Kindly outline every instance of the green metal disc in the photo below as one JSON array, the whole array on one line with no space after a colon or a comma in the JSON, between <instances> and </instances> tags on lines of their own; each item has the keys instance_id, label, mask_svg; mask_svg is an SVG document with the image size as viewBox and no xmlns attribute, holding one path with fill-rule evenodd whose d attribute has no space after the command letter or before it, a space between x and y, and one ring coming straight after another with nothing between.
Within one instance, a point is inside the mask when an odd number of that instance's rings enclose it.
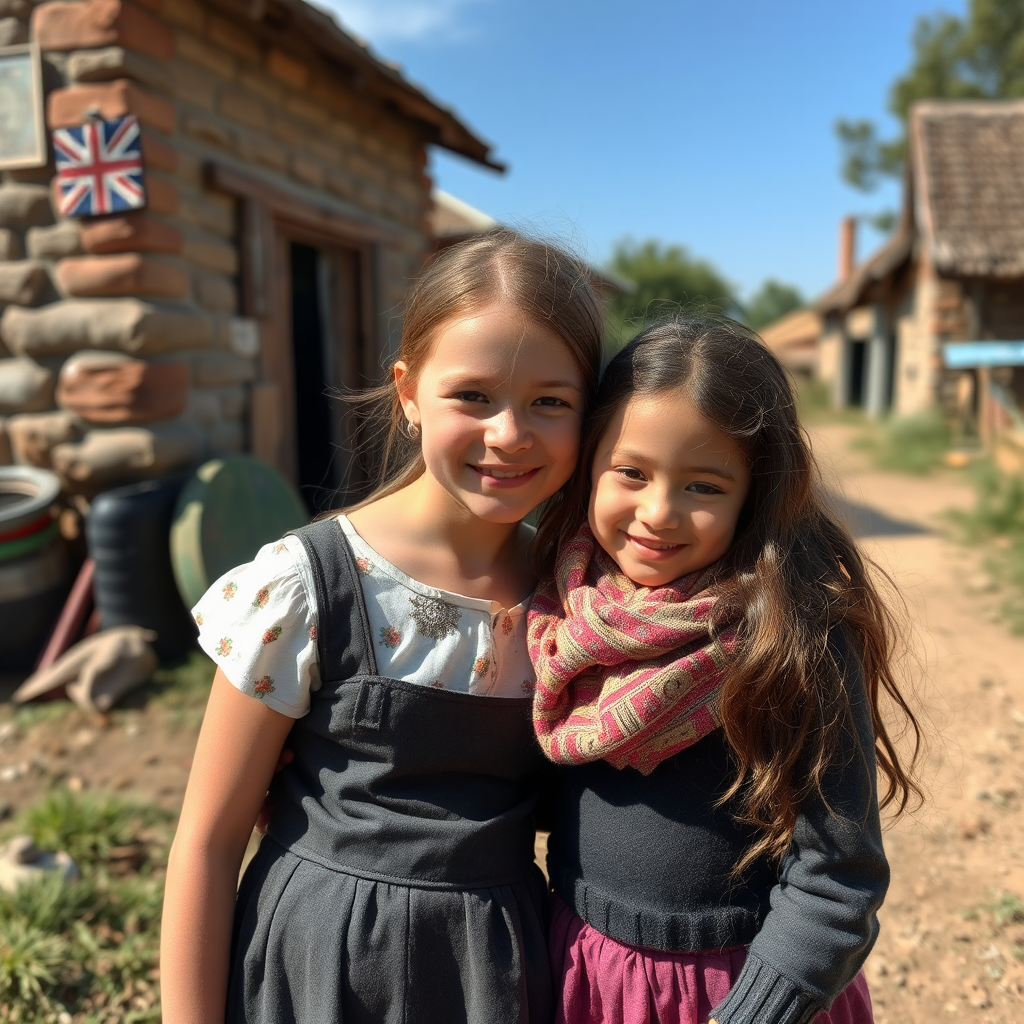
<instances>
[{"instance_id":1,"label":"green metal disc","mask_svg":"<svg viewBox=\"0 0 1024 1024\"><path fill-rule=\"evenodd\" d=\"M229 569L251 560L261 546L308 522L309 515L298 493L278 472L262 461L250 455L232 455L204 463L184 486L177 502L170 538L171 561L178 589L187 607L192 608L213 582Z\"/></svg>"}]
</instances>

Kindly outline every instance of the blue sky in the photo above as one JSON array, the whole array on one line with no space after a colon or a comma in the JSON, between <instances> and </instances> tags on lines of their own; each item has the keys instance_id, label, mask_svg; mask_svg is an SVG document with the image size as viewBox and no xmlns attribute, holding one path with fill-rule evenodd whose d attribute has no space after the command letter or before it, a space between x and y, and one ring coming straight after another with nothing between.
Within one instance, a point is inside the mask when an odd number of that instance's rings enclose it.
<instances>
[{"instance_id":1,"label":"blue sky","mask_svg":"<svg viewBox=\"0 0 1024 1024\"><path fill-rule=\"evenodd\" d=\"M908 65L914 21L937 10L938 0L781 0L633 0L632 4L605 0L318 0L385 58L399 61L408 75L490 141L511 170L502 177L438 150L431 161L436 184L495 217L571 240L599 263L608 258L614 241L625 235L682 244L711 261L748 296L767 276L794 283L810 296L824 290L834 278L839 217L899 205L895 185L866 197L841 183L833 125L837 116L876 118L891 131L886 105L889 82ZM861 232L860 257L880 242L879 236ZM965 0L951 0L944 9L963 15Z\"/></svg>"}]
</instances>

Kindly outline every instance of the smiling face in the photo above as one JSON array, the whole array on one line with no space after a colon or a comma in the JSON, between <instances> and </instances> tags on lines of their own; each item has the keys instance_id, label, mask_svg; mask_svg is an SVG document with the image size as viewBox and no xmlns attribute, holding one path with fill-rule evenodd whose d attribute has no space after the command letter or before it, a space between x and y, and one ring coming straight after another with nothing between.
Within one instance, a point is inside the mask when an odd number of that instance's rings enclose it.
<instances>
[{"instance_id":1,"label":"smiling face","mask_svg":"<svg viewBox=\"0 0 1024 1024\"><path fill-rule=\"evenodd\" d=\"M431 353L414 382L408 383L408 367L401 362L395 364L396 381L406 418L419 427L427 477L478 518L495 523L516 523L568 481L577 462L583 402L583 376L565 343L551 330L527 320L513 306L497 303L443 325L436 333Z\"/></svg>"},{"instance_id":2,"label":"smiling face","mask_svg":"<svg viewBox=\"0 0 1024 1024\"><path fill-rule=\"evenodd\" d=\"M691 400L679 391L632 399L614 415L598 445L592 467L592 488L588 522L599 544L634 583L650 587L661 586L687 574L704 569L724 555L731 544L751 480L745 457L734 441L697 411Z\"/></svg>"}]
</instances>

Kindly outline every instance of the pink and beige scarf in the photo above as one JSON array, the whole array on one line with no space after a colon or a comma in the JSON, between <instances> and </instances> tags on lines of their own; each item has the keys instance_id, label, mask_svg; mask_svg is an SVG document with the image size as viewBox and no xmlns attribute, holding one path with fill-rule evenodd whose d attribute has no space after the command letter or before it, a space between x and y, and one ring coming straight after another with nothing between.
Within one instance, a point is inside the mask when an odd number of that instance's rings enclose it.
<instances>
[{"instance_id":1,"label":"pink and beige scarf","mask_svg":"<svg viewBox=\"0 0 1024 1024\"><path fill-rule=\"evenodd\" d=\"M589 527L585 526L559 551L554 580L537 591L529 613L528 644L537 677L533 714L535 731L544 752L552 761L575 764L603 759L619 769L629 765L648 775L659 763L691 745L720 726L719 698L728 660L736 645L735 623L712 630L711 613L717 600L707 571L691 574L662 587L648 588L634 584L595 541Z\"/></svg>"}]
</instances>

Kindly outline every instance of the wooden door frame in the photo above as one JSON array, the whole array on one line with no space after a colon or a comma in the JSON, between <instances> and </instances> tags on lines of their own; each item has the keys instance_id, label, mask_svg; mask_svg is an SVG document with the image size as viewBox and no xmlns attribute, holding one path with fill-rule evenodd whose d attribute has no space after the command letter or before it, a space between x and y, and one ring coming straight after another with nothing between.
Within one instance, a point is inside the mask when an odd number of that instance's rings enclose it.
<instances>
[{"instance_id":1,"label":"wooden door frame","mask_svg":"<svg viewBox=\"0 0 1024 1024\"><path fill-rule=\"evenodd\" d=\"M356 351L347 353L345 373L351 379L375 380L379 372L378 357L381 348L376 311L381 247L399 241L400 233L386 226L338 212L335 208L317 205L259 179L218 163L206 167L206 184L239 200L240 270L243 315L258 321L261 341L259 378L251 388L249 450L281 471L292 483L298 483L298 461L294 399L294 362L291 333L290 244L296 242L327 249L344 249L356 254L359 294L359 336Z\"/></svg>"}]
</instances>

